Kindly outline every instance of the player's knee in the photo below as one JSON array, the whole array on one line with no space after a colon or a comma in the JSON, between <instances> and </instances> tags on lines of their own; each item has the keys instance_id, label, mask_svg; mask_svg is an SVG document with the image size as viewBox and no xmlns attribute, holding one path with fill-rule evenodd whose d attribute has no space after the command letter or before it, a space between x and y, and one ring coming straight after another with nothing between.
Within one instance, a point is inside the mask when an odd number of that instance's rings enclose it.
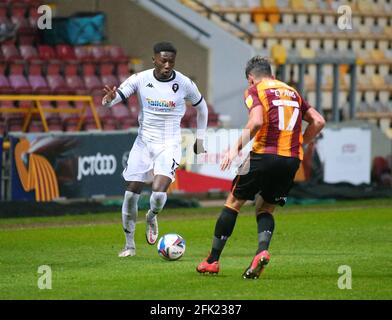
<instances>
[{"instance_id":1,"label":"player's knee","mask_svg":"<svg viewBox=\"0 0 392 320\"><path fill-rule=\"evenodd\" d=\"M255 199L255 209L256 215L259 215L260 213L267 212L271 214L273 214L276 205L270 203L264 200L262 196L258 194Z\"/></svg>"},{"instance_id":2,"label":"player's knee","mask_svg":"<svg viewBox=\"0 0 392 320\"><path fill-rule=\"evenodd\" d=\"M272 215L274 211L275 207L275 205L268 203L264 201L260 205L256 207L256 215L267 212L268 213Z\"/></svg>"},{"instance_id":3,"label":"player's knee","mask_svg":"<svg viewBox=\"0 0 392 320\"><path fill-rule=\"evenodd\" d=\"M238 212L239 212L241 208L246 201L247 200L241 200L237 198L236 198L231 192L226 200L225 205L225 206L234 210Z\"/></svg>"}]
</instances>

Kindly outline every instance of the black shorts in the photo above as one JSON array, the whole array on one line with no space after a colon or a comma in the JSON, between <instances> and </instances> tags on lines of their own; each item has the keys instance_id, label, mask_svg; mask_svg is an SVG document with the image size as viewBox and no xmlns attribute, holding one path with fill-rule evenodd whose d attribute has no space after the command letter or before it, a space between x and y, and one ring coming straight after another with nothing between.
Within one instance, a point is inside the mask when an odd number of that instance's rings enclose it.
<instances>
[{"instance_id":1,"label":"black shorts","mask_svg":"<svg viewBox=\"0 0 392 320\"><path fill-rule=\"evenodd\" d=\"M243 175L237 175L233 181L232 186L232 193L237 199L246 200L253 200L257 194L261 195L265 201L271 204L277 204L284 205L285 199L293 184L293 181L301 161L297 158L293 157L287 157L271 154L260 154L250 153L250 161L249 172Z\"/></svg>"}]
</instances>

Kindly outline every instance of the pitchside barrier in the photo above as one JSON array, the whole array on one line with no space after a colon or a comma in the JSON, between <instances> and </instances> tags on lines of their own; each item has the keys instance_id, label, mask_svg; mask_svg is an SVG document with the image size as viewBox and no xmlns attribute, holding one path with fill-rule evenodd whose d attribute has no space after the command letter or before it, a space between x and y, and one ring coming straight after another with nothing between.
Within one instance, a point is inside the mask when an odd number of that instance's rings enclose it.
<instances>
[{"instance_id":1,"label":"pitchside barrier","mask_svg":"<svg viewBox=\"0 0 392 320\"><path fill-rule=\"evenodd\" d=\"M121 174L126 166L130 150L137 135L137 128L127 131L28 133L9 133L9 147L7 151L7 160L3 165L7 178L4 188L2 200L27 200L39 202L63 199L83 199L122 196L124 191L124 181ZM370 176L372 153L372 133L368 127L328 127L323 130L323 136L305 150L304 160L296 178L296 182L311 182L315 192L318 185L346 183L354 187L371 184ZM218 167L225 149L236 141L241 131L233 129L208 130L205 142L207 153L195 156L192 149L195 137L194 132L188 129L183 131L182 158L176 172L176 181L170 186L170 192L185 193L206 193L214 191L230 191L231 182L237 173L236 168L223 172ZM247 168L240 163L242 172ZM242 155L247 160L247 152ZM319 163L316 171L314 164Z\"/></svg>"},{"instance_id":2,"label":"pitchside barrier","mask_svg":"<svg viewBox=\"0 0 392 320\"><path fill-rule=\"evenodd\" d=\"M90 108L96 125L97 129L102 129L100 120L97 114L96 109L91 96L68 96L46 95L0 95L0 101L31 101L34 103L33 107L27 107L15 108L3 107L0 109L0 113L20 113L25 114L22 131L26 132L29 125L34 114L38 114L43 126L45 132L49 131L45 115L48 113L62 113L75 114L79 115L79 120L77 126L77 131L80 131L81 128L86 115L87 108ZM43 101L60 101L75 102L79 101L84 102L82 108L63 108L43 107L41 103Z\"/></svg>"},{"instance_id":3,"label":"pitchside barrier","mask_svg":"<svg viewBox=\"0 0 392 320\"><path fill-rule=\"evenodd\" d=\"M71 199L121 195L124 191L124 182L121 175L126 163L130 149L136 137L136 133L128 131L117 131L113 132L48 133L30 134L17 133L9 135L10 143L10 178L6 200L50 201L60 199Z\"/></svg>"}]
</instances>

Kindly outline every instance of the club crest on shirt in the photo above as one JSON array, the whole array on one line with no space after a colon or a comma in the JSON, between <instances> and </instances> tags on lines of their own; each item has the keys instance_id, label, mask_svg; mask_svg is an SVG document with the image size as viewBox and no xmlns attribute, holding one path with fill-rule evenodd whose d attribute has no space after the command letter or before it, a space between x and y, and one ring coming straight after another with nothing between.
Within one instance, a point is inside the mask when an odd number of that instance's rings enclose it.
<instances>
[{"instance_id":1,"label":"club crest on shirt","mask_svg":"<svg viewBox=\"0 0 392 320\"><path fill-rule=\"evenodd\" d=\"M248 108L251 108L253 104L253 99L251 95L248 95L248 96L245 101L246 104Z\"/></svg>"},{"instance_id":2,"label":"club crest on shirt","mask_svg":"<svg viewBox=\"0 0 392 320\"><path fill-rule=\"evenodd\" d=\"M179 87L178 83L174 83L172 86L172 90L176 93L178 91Z\"/></svg>"}]
</instances>

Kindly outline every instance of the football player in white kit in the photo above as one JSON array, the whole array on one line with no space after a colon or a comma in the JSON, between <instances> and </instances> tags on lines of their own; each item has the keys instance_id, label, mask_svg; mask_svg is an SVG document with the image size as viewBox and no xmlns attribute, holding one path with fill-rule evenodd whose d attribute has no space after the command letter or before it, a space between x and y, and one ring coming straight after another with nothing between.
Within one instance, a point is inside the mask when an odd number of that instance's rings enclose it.
<instances>
[{"instance_id":1,"label":"football player in white kit","mask_svg":"<svg viewBox=\"0 0 392 320\"><path fill-rule=\"evenodd\" d=\"M122 219L126 242L124 249L119 253L119 257L134 256L136 251L134 238L138 208L138 200L144 184L152 182L152 193L150 199L150 208L146 215L146 240L151 245L156 243L158 236L157 214L163 209L167 199L167 190L175 178L175 172L181 160L181 133L180 122L186 110L186 100L190 101L197 111L197 129L196 139L193 149L196 154L204 152L203 142L207 126L208 114L207 104L194 83L187 77L174 69L177 50L171 43L161 42L154 45L153 68L139 73L134 74L122 83L119 88L105 86L104 90L105 94L102 101L103 106L110 107L126 99L133 94L137 94L141 107L138 119L139 123L138 135L129 154L127 165L122 174L127 184L122 207Z\"/></svg>"}]
</instances>

